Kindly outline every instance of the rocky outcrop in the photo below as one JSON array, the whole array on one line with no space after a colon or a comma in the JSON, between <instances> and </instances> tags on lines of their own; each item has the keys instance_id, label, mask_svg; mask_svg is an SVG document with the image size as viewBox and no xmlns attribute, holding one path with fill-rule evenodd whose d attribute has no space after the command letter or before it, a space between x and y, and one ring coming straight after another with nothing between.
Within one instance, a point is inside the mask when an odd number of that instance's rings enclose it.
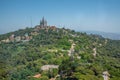
<instances>
[{"instance_id":1,"label":"rocky outcrop","mask_svg":"<svg viewBox=\"0 0 120 80\"><path fill-rule=\"evenodd\" d=\"M104 80L109 80L110 78L109 79L110 73L109 75L108 71L104 71L102 77L103 75Z\"/></svg>"},{"instance_id":2,"label":"rocky outcrop","mask_svg":"<svg viewBox=\"0 0 120 80\"><path fill-rule=\"evenodd\" d=\"M58 69L59 65L43 65L41 68L41 70L44 70L42 71L47 70L55 68Z\"/></svg>"}]
</instances>

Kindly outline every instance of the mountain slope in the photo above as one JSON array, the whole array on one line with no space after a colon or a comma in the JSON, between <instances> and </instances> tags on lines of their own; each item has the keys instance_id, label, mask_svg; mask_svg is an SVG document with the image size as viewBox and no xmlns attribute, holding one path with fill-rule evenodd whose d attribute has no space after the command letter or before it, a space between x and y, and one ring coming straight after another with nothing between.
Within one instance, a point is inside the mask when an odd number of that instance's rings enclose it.
<instances>
[{"instance_id":1,"label":"mountain slope","mask_svg":"<svg viewBox=\"0 0 120 80\"><path fill-rule=\"evenodd\" d=\"M22 80L44 80L53 79L53 78L57 80L80 80L78 79L85 80L103 80L102 73L106 70L110 75L107 76L112 80L119 80L120 78L119 73L120 75L120 58L119 60L120 54L120 41L118 40L114 40L106 39L100 36L94 35L88 35L85 33L76 32L73 30L61 28L52 27L48 27L46 28L39 28L41 29L35 28L28 28L23 30L19 30L11 33L5 34L0 36L0 69L0 79L2 80L6 79L7 80L17 80L15 79ZM51 68L48 70L43 70L40 68L46 65L49 65ZM60 67L56 68L51 67L52 65ZM39 74L38 78L33 77L37 74Z\"/></svg>"}]
</instances>

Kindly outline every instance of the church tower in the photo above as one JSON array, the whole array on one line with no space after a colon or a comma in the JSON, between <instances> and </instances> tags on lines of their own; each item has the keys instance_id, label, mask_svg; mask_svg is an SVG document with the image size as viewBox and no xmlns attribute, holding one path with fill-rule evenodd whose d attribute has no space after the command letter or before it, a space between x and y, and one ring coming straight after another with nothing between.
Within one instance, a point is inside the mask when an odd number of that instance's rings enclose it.
<instances>
[{"instance_id":1,"label":"church tower","mask_svg":"<svg viewBox=\"0 0 120 80\"><path fill-rule=\"evenodd\" d=\"M44 16L40 22L40 26L43 27L47 27L47 22L44 18Z\"/></svg>"}]
</instances>

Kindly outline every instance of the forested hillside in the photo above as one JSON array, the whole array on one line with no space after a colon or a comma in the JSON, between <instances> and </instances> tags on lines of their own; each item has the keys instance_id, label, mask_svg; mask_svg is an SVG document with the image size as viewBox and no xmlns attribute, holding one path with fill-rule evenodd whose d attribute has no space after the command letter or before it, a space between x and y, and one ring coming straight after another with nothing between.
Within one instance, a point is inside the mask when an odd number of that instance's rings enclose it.
<instances>
[{"instance_id":1,"label":"forested hillside","mask_svg":"<svg viewBox=\"0 0 120 80\"><path fill-rule=\"evenodd\" d=\"M120 40L114 40L106 39L98 35L87 35L86 33L76 32L73 30L63 28L49 27L47 28L43 28L39 29L35 28L29 28L23 29L13 32L8 33L6 34L0 35L0 80L104 80L105 75L112 80L120 80ZM46 64L48 69L45 68Z\"/></svg>"}]
</instances>

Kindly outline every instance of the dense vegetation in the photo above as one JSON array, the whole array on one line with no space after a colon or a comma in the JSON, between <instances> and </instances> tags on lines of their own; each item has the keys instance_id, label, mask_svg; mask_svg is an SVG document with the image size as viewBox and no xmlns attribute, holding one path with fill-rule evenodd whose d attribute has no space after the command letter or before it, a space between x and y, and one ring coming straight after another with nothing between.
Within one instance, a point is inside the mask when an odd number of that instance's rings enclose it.
<instances>
[{"instance_id":1,"label":"dense vegetation","mask_svg":"<svg viewBox=\"0 0 120 80\"><path fill-rule=\"evenodd\" d=\"M0 80L48 80L52 78L56 77L56 78L56 80L103 80L102 73L104 71L108 71L110 75L110 80L120 80L120 41L118 40L113 40L102 38L101 36L97 35L88 35L85 33L75 32L74 30L64 29L57 28L56 30L51 30L50 28L47 32L45 29L40 29L37 33L39 34L35 35L32 35L32 39L29 41L25 42L19 41L21 42L11 42L7 43L1 42L0 45ZM2 35L0 35L0 40L2 40L8 38L11 34L15 34L17 36L21 36L25 34L26 33L30 34L33 30L33 28L27 28L27 29L15 31L16 32L9 33ZM46 65L49 64L59 65L59 69L52 69L47 71L43 71L41 70L41 66ZM72 43L75 43L75 49L72 56L68 56L68 50L70 50ZM38 73L41 74L41 78L37 78L31 77ZM94 51L93 50L95 47L97 53L94 57L93 55ZM61 75L57 77L56 76L58 75Z\"/></svg>"}]
</instances>

